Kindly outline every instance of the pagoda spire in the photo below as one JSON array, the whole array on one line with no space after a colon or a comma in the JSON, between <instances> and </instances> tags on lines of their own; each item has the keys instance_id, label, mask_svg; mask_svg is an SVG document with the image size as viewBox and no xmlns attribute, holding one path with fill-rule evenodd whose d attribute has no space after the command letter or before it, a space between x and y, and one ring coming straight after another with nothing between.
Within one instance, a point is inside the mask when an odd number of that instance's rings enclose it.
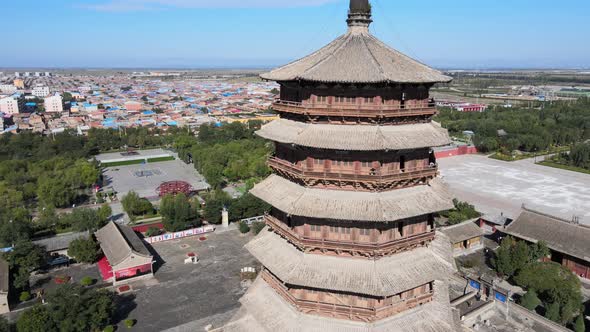
<instances>
[{"instance_id":1,"label":"pagoda spire","mask_svg":"<svg viewBox=\"0 0 590 332\"><path fill-rule=\"evenodd\" d=\"M350 28L357 27L365 28L368 30L369 25L373 22L371 18L372 14L372 10L371 5L368 0L350 0L350 4L347 22Z\"/></svg>"}]
</instances>

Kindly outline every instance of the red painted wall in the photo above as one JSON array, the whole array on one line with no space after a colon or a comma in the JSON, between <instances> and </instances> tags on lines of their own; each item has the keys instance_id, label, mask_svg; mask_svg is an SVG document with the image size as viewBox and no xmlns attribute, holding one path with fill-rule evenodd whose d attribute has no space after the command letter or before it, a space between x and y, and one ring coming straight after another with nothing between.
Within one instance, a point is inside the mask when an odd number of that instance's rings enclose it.
<instances>
[{"instance_id":1,"label":"red painted wall","mask_svg":"<svg viewBox=\"0 0 590 332\"><path fill-rule=\"evenodd\" d=\"M155 227L161 230L164 230L164 227L162 223L152 223L154 224L149 224L139 225L131 228L136 232L144 233L147 232L150 228Z\"/></svg>"},{"instance_id":2,"label":"red painted wall","mask_svg":"<svg viewBox=\"0 0 590 332\"><path fill-rule=\"evenodd\" d=\"M150 272L151 270L152 265L150 264L145 264L147 265L139 266L127 269L115 271L115 276L117 280L119 279L128 278L132 277L138 274L138 269L140 273L141 274Z\"/></svg>"},{"instance_id":3,"label":"red painted wall","mask_svg":"<svg viewBox=\"0 0 590 332\"><path fill-rule=\"evenodd\" d=\"M473 146L461 146L454 149L452 149L434 152L437 159L445 158L462 155L475 154L479 151Z\"/></svg>"}]
</instances>

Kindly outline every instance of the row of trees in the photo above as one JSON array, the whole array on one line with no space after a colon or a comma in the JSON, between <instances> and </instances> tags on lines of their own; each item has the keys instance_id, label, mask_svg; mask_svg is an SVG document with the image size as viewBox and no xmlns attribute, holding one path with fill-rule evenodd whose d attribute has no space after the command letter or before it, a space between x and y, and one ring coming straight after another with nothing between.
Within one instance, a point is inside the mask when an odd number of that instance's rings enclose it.
<instances>
[{"instance_id":1,"label":"row of trees","mask_svg":"<svg viewBox=\"0 0 590 332\"><path fill-rule=\"evenodd\" d=\"M542 109L528 109L518 108L506 109L497 107L482 113L474 112L458 112L447 109L442 110L437 120L454 135L461 135L463 131L472 131L476 133L473 139L474 143L480 151L485 152L501 151L510 152L517 150L532 152L546 150L552 146L566 146L581 142L590 138L590 114L586 111L590 106L590 99L584 98L574 103L557 102L552 105L547 105ZM503 130L509 135L505 136L498 136L498 130Z\"/></svg>"},{"instance_id":2,"label":"row of trees","mask_svg":"<svg viewBox=\"0 0 590 332\"><path fill-rule=\"evenodd\" d=\"M509 278L516 284L527 290L528 294L521 299L521 304L531 310L535 310L542 305L544 310L540 312L547 318L564 325L572 322L576 316L583 314L582 305L582 297L580 289L580 282L576 275L559 264L540 261L544 258L549 257L550 251L543 242L529 244L523 241L515 241L512 237L507 237L502 242L496 253L493 263L497 272Z\"/></svg>"},{"instance_id":3,"label":"row of trees","mask_svg":"<svg viewBox=\"0 0 590 332\"><path fill-rule=\"evenodd\" d=\"M590 170L590 141L575 145L571 149L570 153L562 153L554 157L555 161L563 164Z\"/></svg>"}]
</instances>

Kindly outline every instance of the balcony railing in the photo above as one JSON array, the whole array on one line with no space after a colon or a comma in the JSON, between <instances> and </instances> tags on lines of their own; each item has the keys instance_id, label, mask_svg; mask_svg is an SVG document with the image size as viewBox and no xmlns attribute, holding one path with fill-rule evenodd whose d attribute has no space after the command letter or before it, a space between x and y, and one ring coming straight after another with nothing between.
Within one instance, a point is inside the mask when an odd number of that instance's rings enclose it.
<instances>
[{"instance_id":1,"label":"balcony railing","mask_svg":"<svg viewBox=\"0 0 590 332\"><path fill-rule=\"evenodd\" d=\"M304 170L302 166L297 165L276 157L271 157L268 161L269 166L279 172L283 171L304 180L313 179L328 181L341 181L364 182L375 184L383 184L395 181L399 181L424 178L435 178L438 172L438 166L436 165L420 168L411 168L403 170L375 170L373 174L359 174L353 170L323 171L310 171Z\"/></svg>"},{"instance_id":2,"label":"balcony railing","mask_svg":"<svg viewBox=\"0 0 590 332\"><path fill-rule=\"evenodd\" d=\"M321 103L303 103L276 99L272 107L277 111L302 115L317 116L357 117L374 117L378 118L389 117L422 116L431 116L437 113L435 102L419 101L413 104L401 105L374 104L340 103L333 104Z\"/></svg>"},{"instance_id":3,"label":"balcony railing","mask_svg":"<svg viewBox=\"0 0 590 332\"><path fill-rule=\"evenodd\" d=\"M288 289L281 281L265 270L262 274L263 279L281 296L301 311L308 313L317 313L321 315L332 316L346 316L352 320L369 322L388 317L426 303L432 301L433 297L433 291L410 298L407 298L402 301L371 308L351 305L330 303L300 299L291 294Z\"/></svg>"},{"instance_id":4,"label":"balcony railing","mask_svg":"<svg viewBox=\"0 0 590 332\"><path fill-rule=\"evenodd\" d=\"M348 240L339 240L319 239L303 236L296 233L289 227L278 219L270 215L265 215L266 224L276 232L301 250L314 250L338 252L348 252L373 257L378 257L385 256L402 251L408 250L414 247L429 243L435 239L435 230L424 233L404 238L384 241L367 242Z\"/></svg>"}]
</instances>

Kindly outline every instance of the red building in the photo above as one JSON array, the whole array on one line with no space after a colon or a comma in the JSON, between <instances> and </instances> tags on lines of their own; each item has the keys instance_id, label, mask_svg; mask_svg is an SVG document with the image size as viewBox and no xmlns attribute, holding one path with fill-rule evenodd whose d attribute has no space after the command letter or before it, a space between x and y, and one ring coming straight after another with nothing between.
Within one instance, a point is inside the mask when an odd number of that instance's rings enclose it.
<instances>
[{"instance_id":1,"label":"red building","mask_svg":"<svg viewBox=\"0 0 590 332\"><path fill-rule=\"evenodd\" d=\"M264 218L268 227L245 247L263 264L261 275L242 299L243 309L227 327L226 331L422 331L453 332L458 330L449 301L447 279L455 271L450 240L435 230L434 214L454 207L447 188L437 177L437 166L432 147L448 145L450 141L447 131L431 120L437 111L428 91L437 82L448 82L452 79L392 49L371 35L368 28L372 20L371 7L367 0L351 0L348 18L348 32L324 48L302 59L262 75L263 79L275 81L281 85L280 95L273 107L280 115L280 119L264 126L256 134L275 143L275 153L268 163L275 173L251 190L252 194L272 205L272 211Z\"/></svg>"},{"instance_id":2,"label":"red building","mask_svg":"<svg viewBox=\"0 0 590 332\"><path fill-rule=\"evenodd\" d=\"M99 261L98 265L104 280L111 281L115 284L128 279L146 276L153 276L153 272L152 268L153 258L146 246L136 233L129 227L110 222L95 233L97 239L105 256Z\"/></svg>"}]
</instances>

